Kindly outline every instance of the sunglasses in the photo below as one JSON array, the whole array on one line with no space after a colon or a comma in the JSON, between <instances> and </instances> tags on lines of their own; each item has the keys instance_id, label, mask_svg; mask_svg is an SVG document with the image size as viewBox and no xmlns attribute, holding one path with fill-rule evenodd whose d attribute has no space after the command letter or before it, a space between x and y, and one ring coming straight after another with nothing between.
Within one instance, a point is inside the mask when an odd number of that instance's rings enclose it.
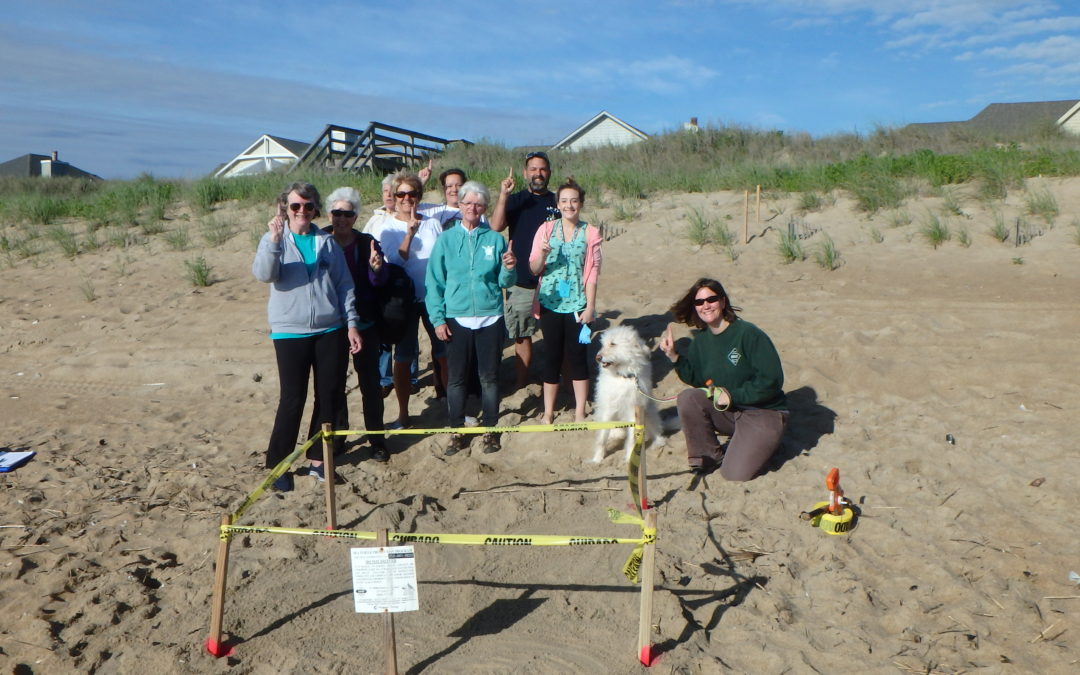
<instances>
[{"instance_id":1,"label":"sunglasses","mask_svg":"<svg viewBox=\"0 0 1080 675\"><path fill-rule=\"evenodd\" d=\"M330 212L332 216L336 217L340 217L351 218L356 216L356 210L345 210L335 209Z\"/></svg>"},{"instance_id":2,"label":"sunglasses","mask_svg":"<svg viewBox=\"0 0 1080 675\"><path fill-rule=\"evenodd\" d=\"M306 202L302 203L290 203L289 207L292 212L297 213L302 209L307 213L313 212L316 208L314 202Z\"/></svg>"},{"instance_id":3,"label":"sunglasses","mask_svg":"<svg viewBox=\"0 0 1080 675\"><path fill-rule=\"evenodd\" d=\"M538 157L543 159L547 161L549 159L546 153L542 151L534 151L536 152L531 152L527 154L525 158L526 162L531 159Z\"/></svg>"},{"instance_id":4,"label":"sunglasses","mask_svg":"<svg viewBox=\"0 0 1080 675\"><path fill-rule=\"evenodd\" d=\"M704 298L698 298L693 300L694 306L699 307L704 305L707 303L711 304L719 302L722 298L718 295L714 295Z\"/></svg>"},{"instance_id":5,"label":"sunglasses","mask_svg":"<svg viewBox=\"0 0 1080 675\"><path fill-rule=\"evenodd\" d=\"M403 199L409 197L416 198L416 191L399 191L394 193L394 196L399 199Z\"/></svg>"}]
</instances>

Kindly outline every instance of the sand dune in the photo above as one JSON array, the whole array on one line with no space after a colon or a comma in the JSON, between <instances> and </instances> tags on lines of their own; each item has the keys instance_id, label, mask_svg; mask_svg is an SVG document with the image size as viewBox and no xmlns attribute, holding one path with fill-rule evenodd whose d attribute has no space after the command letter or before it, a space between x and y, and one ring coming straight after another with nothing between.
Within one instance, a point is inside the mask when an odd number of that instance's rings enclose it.
<instances>
[{"instance_id":1,"label":"sand dune","mask_svg":"<svg viewBox=\"0 0 1080 675\"><path fill-rule=\"evenodd\" d=\"M700 274L720 277L745 316L771 334L784 363L794 420L783 450L766 474L746 484L690 480L681 432L649 459L650 489L659 517L655 622L661 672L1071 672L1080 660L1080 590L1068 574L1080 570L1076 527L1080 478L1074 412L1080 402L1080 254L1072 214L1080 213L1080 180L1046 181L1062 210L1055 224L1022 248L990 238L990 208L973 200L948 222L969 232L970 247L953 240L933 250L918 232L923 217L942 208L936 197L911 201L912 224L892 228L885 213L868 219L843 198L819 213L800 214L794 197L768 197L751 243L727 251L692 246L685 235L688 208L701 207L741 229L742 194L658 195L631 222L615 222L611 207L584 213L612 223L599 292L604 322L630 322L651 340L665 328L669 303ZM380 672L381 623L352 609L348 543L305 537L243 535L233 541L224 629L239 641L234 656L218 660L205 654L218 520L257 485L278 391L265 319L266 289L251 277L252 239L267 213L230 204L217 213L237 234L221 247L200 252L214 269L215 284L196 290L184 279L183 261L196 253L169 251L160 240L121 251L105 248L68 260L52 252L3 268L0 295L0 446L37 451L33 462L0 478L0 612L0 663L19 672ZM628 547L520 548L416 545L421 611L396 616L399 665L408 672L636 672L637 591L620 573ZM339 470L349 482L338 490L339 526L359 530L636 536L635 528L609 523L606 508L629 508L623 469L614 458L593 466L588 433L508 434L499 454L442 456L441 438L394 437L390 464L371 462L365 445L346 455ZM263 497L242 524L323 527L323 496L312 479L298 478L295 493ZM798 514L826 496L823 477L833 465L863 514L854 533L832 538L800 521ZM775 241L792 217L818 232L803 242L811 251L827 232L841 254L842 267L826 272L810 260L781 265ZM502 425L516 425L539 412L536 387L504 397ZM412 415L423 426L442 426L446 418L426 387L413 401ZM662 355L656 353L656 396L673 396L683 387ZM1024 210L1020 195L997 207L1011 218ZM513 375L507 349L503 381Z\"/></svg>"}]
</instances>

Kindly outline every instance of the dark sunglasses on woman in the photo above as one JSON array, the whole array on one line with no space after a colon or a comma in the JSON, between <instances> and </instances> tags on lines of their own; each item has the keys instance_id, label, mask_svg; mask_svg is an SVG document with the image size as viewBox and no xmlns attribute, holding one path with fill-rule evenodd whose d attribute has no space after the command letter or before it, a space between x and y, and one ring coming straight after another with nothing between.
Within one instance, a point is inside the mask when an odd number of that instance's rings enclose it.
<instances>
[{"instance_id":1,"label":"dark sunglasses on woman","mask_svg":"<svg viewBox=\"0 0 1080 675\"><path fill-rule=\"evenodd\" d=\"M702 306L707 303L717 303L721 300L721 296L717 295L713 295L705 298L700 298L694 299L693 304L698 307Z\"/></svg>"},{"instance_id":2,"label":"dark sunglasses on woman","mask_svg":"<svg viewBox=\"0 0 1080 675\"><path fill-rule=\"evenodd\" d=\"M312 213L315 209L315 204L312 202L305 202L303 203L290 203L289 207L292 212L296 213L303 209L305 213Z\"/></svg>"}]
</instances>

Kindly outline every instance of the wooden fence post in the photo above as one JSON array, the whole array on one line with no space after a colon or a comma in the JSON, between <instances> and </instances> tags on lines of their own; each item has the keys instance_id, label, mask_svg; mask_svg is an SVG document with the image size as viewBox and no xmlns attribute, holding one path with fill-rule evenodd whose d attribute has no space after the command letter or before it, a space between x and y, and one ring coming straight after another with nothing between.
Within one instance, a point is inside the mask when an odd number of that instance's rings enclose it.
<instances>
[{"instance_id":1,"label":"wooden fence post","mask_svg":"<svg viewBox=\"0 0 1080 675\"><path fill-rule=\"evenodd\" d=\"M397 675L396 640L393 612L388 610L384 612L383 626L384 638L384 649L386 656L385 673L388 675ZM388 532L384 527L376 531L377 536L376 541L377 545L384 548L388 546Z\"/></svg>"},{"instance_id":2,"label":"wooden fence post","mask_svg":"<svg viewBox=\"0 0 1080 675\"><path fill-rule=\"evenodd\" d=\"M331 423L323 423L322 428L322 439L324 459L323 469L326 480L324 484L327 513L327 529L336 530L336 513L335 474L333 442L334 436L332 436L333 429Z\"/></svg>"},{"instance_id":3,"label":"wooden fence post","mask_svg":"<svg viewBox=\"0 0 1080 675\"><path fill-rule=\"evenodd\" d=\"M747 189L744 193L744 211L743 234L742 240L743 244L748 243L748 225L749 203L749 192Z\"/></svg>"},{"instance_id":4,"label":"wooden fence post","mask_svg":"<svg viewBox=\"0 0 1080 675\"><path fill-rule=\"evenodd\" d=\"M224 644L222 633L224 598L228 569L229 548L232 537L227 533L223 534L219 532L219 542L213 591L210 633L206 643L207 650L215 657L227 656L232 650ZM221 519L221 526L227 526L231 524L229 514L224 514Z\"/></svg>"}]
</instances>

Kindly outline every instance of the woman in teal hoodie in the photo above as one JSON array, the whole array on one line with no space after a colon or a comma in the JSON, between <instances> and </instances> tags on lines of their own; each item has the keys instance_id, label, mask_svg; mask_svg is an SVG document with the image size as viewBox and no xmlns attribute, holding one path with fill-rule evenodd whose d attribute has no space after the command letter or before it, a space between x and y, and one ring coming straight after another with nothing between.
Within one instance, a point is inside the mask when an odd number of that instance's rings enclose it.
<instances>
[{"instance_id":1,"label":"woman in teal hoodie","mask_svg":"<svg viewBox=\"0 0 1080 675\"><path fill-rule=\"evenodd\" d=\"M447 343L449 372L447 391L450 426L463 427L469 361L475 359L480 376L482 409L481 424L488 427L497 425L499 401L497 374L505 334L502 289L512 287L516 281L516 259L502 236L480 222L490 200L487 188L478 182L468 181L459 190L460 223L443 233L436 241L428 263L425 282L427 290L425 301L437 338ZM469 446L466 435L453 434L445 451L445 455L452 455ZM498 434L488 433L483 436L483 452L490 453L501 449Z\"/></svg>"}]
</instances>

